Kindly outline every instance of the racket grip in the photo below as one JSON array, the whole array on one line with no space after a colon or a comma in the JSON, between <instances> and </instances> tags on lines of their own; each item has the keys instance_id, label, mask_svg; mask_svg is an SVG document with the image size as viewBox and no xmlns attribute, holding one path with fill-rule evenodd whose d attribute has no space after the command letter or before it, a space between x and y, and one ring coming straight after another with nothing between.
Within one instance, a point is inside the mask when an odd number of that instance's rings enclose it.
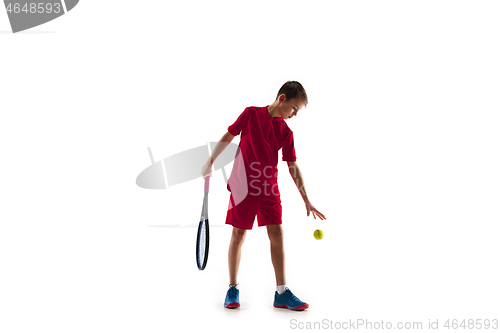
<instances>
[{"instance_id":1,"label":"racket grip","mask_svg":"<svg viewBox=\"0 0 500 333\"><path fill-rule=\"evenodd\" d=\"M210 176L206 176L208 177L205 177L204 189L204 193L209 193L209 188Z\"/></svg>"}]
</instances>

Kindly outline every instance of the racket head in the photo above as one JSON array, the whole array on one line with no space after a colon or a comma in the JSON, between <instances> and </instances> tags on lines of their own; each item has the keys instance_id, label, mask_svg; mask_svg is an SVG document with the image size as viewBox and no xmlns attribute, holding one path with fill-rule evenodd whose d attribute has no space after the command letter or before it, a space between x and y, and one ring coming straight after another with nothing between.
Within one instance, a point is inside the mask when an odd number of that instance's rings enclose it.
<instances>
[{"instance_id":1,"label":"racket head","mask_svg":"<svg viewBox=\"0 0 500 333\"><path fill-rule=\"evenodd\" d=\"M199 270L204 270L206 266L208 258L209 244L209 223L208 218L203 218L199 224L197 236L196 249L196 257L197 265Z\"/></svg>"}]
</instances>

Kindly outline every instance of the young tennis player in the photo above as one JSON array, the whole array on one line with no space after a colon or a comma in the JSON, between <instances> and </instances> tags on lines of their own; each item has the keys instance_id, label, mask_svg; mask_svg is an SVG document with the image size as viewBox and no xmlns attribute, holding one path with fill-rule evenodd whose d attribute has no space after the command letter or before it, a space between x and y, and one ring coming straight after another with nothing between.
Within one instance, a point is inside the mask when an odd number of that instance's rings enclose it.
<instances>
[{"instance_id":1,"label":"young tennis player","mask_svg":"<svg viewBox=\"0 0 500 333\"><path fill-rule=\"evenodd\" d=\"M241 134L240 142L227 188L231 192L226 220L233 228L228 254L229 278L229 287L224 304L226 308L239 308L239 288L237 278L241 255L241 250L247 231L252 229L256 215L259 226L266 226L271 246L271 258L275 273L277 288L274 299L274 307L303 310L310 306L296 297L286 285L283 233L282 224L282 209L277 179L278 150L282 149L282 160L287 162L290 173L304 201L308 217L312 211L313 218L327 219L311 203L306 193L302 176L296 161L293 133L285 121L294 117L308 102L306 93L302 85L296 81L288 81L281 87L274 102L266 107L247 107L239 116L220 140L202 170L203 179L211 174L214 161L231 141L236 136Z\"/></svg>"}]
</instances>

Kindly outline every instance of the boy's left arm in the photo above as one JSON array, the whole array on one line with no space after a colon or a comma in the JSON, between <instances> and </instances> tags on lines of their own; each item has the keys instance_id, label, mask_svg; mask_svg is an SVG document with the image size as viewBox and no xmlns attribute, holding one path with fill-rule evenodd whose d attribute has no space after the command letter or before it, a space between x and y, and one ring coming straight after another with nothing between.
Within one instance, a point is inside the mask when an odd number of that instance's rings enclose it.
<instances>
[{"instance_id":1,"label":"boy's left arm","mask_svg":"<svg viewBox=\"0 0 500 333\"><path fill-rule=\"evenodd\" d=\"M290 174L292 177L305 203L308 217L312 211L313 212L313 216L316 220L316 215L322 220L327 218L323 214L318 211L311 203L308 198L305 188L303 179L299 168L297 162L287 161Z\"/></svg>"}]
</instances>

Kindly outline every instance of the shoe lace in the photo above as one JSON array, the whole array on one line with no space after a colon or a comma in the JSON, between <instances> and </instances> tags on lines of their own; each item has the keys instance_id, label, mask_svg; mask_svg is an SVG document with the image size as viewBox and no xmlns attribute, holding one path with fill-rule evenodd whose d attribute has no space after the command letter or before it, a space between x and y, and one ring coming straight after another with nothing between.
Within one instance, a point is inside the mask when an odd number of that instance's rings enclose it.
<instances>
[{"instance_id":1,"label":"shoe lace","mask_svg":"<svg viewBox=\"0 0 500 333\"><path fill-rule=\"evenodd\" d=\"M230 289L228 291L228 296L231 297L236 297L237 295L237 291L236 287L232 286L234 287L230 287Z\"/></svg>"},{"instance_id":2,"label":"shoe lace","mask_svg":"<svg viewBox=\"0 0 500 333\"><path fill-rule=\"evenodd\" d=\"M290 303L298 301L300 302L300 298L299 300L288 288L285 292L289 295L290 299L289 300Z\"/></svg>"}]
</instances>

